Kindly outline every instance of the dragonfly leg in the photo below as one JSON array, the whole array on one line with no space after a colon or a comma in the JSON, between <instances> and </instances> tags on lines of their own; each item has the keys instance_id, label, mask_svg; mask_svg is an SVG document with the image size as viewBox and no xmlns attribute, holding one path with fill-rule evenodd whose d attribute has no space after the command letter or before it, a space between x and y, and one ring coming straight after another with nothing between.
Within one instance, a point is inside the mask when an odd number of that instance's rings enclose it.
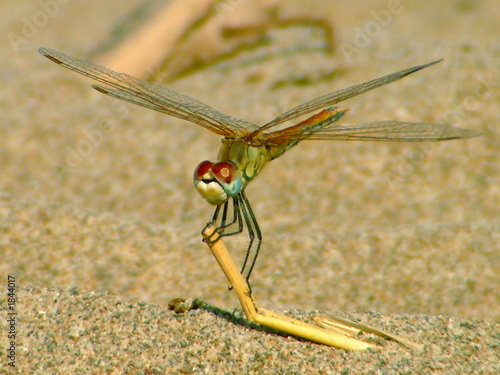
<instances>
[{"instance_id":1,"label":"dragonfly leg","mask_svg":"<svg viewBox=\"0 0 500 375\"><path fill-rule=\"evenodd\" d=\"M262 234L256 218L249 201L243 190L239 195L241 202L241 211L244 219L247 226L249 238L250 240L242 267L241 272L250 287L249 279L252 271L255 265L262 241ZM256 245L253 244L256 239Z\"/></svg>"},{"instance_id":2,"label":"dragonfly leg","mask_svg":"<svg viewBox=\"0 0 500 375\"><path fill-rule=\"evenodd\" d=\"M233 199L233 216L230 222L227 224L227 215L229 206L229 202L224 203L224 205L220 205L216 207L214 214L210 222L209 221L202 231L203 234L207 228L212 226L216 227L215 231L218 233L219 237L212 241L212 243L217 241L221 237L229 236L241 233L243 230L243 223L240 211L239 197ZM229 232L225 232L226 229L236 223L238 221L238 228L234 230ZM218 223L219 214L222 207L222 216L220 222Z\"/></svg>"},{"instance_id":3,"label":"dragonfly leg","mask_svg":"<svg viewBox=\"0 0 500 375\"><path fill-rule=\"evenodd\" d=\"M212 218L207 224L201 232L202 234L210 227L214 225L216 225L220 211L222 205L218 205L220 206L217 206L212 217ZM216 231L218 234L219 236L214 240L210 242L213 243L217 241L221 236L217 228ZM205 241L207 240L203 239L204 242L207 242ZM226 206L227 203L223 205Z\"/></svg>"},{"instance_id":4,"label":"dragonfly leg","mask_svg":"<svg viewBox=\"0 0 500 375\"><path fill-rule=\"evenodd\" d=\"M241 271L241 273L247 282L250 289L249 279L252 271L255 265L262 241L262 234L256 218L249 201L243 191L233 198L233 219L228 223L226 222L229 202L224 203L224 205L217 206L211 221L206 226L202 233L210 226L216 226L215 230L219 236L211 242L216 242L221 237L238 234L242 232L245 224L248 231L249 241ZM225 230L236 223L238 227L231 231L226 232ZM222 210L222 216L220 222L218 223L219 216Z\"/></svg>"},{"instance_id":5,"label":"dragonfly leg","mask_svg":"<svg viewBox=\"0 0 500 375\"><path fill-rule=\"evenodd\" d=\"M238 197L233 198L233 216L231 222L226 224L225 219L227 215L227 208L229 203L226 201L224 215L223 219L217 229L222 236L228 236L241 233L243 229L243 225L241 216L240 212L239 201ZM235 224L238 221L238 228L232 232L222 233L225 229Z\"/></svg>"},{"instance_id":6,"label":"dragonfly leg","mask_svg":"<svg viewBox=\"0 0 500 375\"><path fill-rule=\"evenodd\" d=\"M227 227L228 225L226 224L228 208L228 203L226 202L223 207L223 211L222 216L220 223L220 224L217 228L217 230L220 236L222 236L224 235L224 231Z\"/></svg>"}]
</instances>

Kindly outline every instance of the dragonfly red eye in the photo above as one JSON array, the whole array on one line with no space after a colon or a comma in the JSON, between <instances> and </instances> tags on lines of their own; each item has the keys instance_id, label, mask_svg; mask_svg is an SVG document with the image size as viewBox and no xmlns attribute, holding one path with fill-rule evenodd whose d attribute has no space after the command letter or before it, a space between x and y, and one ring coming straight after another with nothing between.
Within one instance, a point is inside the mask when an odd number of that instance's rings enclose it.
<instances>
[{"instance_id":1,"label":"dragonfly red eye","mask_svg":"<svg viewBox=\"0 0 500 375\"><path fill-rule=\"evenodd\" d=\"M233 197L237 195L240 192L242 184L241 178L236 168L232 163L226 162L220 162L213 164L211 170L214 176L221 185L222 185L228 196Z\"/></svg>"},{"instance_id":2,"label":"dragonfly red eye","mask_svg":"<svg viewBox=\"0 0 500 375\"><path fill-rule=\"evenodd\" d=\"M193 178L196 180L201 180L204 175L210 171L214 163L211 162L207 160L205 160L198 165L194 172L194 174Z\"/></svg>"},{"instance_id":3,"label":"dragonfly red eye","mask_svg":"<svg viewBox=\"0 0 500 375\"><path fill-rule=\"evenodd\" d=\"M212 167L212 172L219 182L230 183L236 178L237 178L237 173L236 169L231 163L225 162L218 162L220 163L215 163Z\"/></svg>"}]
</instances>

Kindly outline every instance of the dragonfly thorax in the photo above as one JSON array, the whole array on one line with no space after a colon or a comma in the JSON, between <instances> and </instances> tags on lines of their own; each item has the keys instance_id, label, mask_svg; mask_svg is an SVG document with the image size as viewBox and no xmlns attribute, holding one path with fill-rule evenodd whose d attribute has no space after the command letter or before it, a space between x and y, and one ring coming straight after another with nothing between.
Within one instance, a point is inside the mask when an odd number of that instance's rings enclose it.
<instances>
[{"instance_id":1,"label":"dragonfly thorax","mask_svg":"<svg viewBox=\"0 0 500 375\"><path fill-rule=\"evenodd\" d=\"M234 197L241 191L242 183L241 178L235 166L229 162L219 162L215 163L205 160L198 165L194 172L193 179L194 185L201 196L211 204L218 206L226 202L229 198Z\"/></svg>"}]
</instances>

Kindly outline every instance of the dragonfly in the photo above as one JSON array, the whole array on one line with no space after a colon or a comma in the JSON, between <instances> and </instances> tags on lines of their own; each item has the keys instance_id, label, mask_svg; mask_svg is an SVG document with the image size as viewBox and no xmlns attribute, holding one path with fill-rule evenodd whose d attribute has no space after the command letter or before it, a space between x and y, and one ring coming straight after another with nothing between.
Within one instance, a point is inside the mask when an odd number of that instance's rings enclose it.
<instances>
[{"instance_id":1,"label":"dragonfly","mask_svg":"<svg viewBox=\"0 0 500 375\"><path fill-rule=\"evenodd\" d=\"M481 135L478 131L454 127L450 125L419 122L387 121L376 121L353 126L340 125L336 122L348 111L333 105L345 100L390 83L442 61L438 60L405 69L346 88L329 93L296 106L261 126L224 114L197 100L163 86L114 71L94 63L73 57L58 51L41 48L40 53L57 64L100 82L107 86L91 85L94 89L110 96L191 122L223 137L216 161L203 160L196 168L193 175L194 186L202 197L216 208L205 229L214 226L219 237L239 234L246 228L249 240L241 270L248 284L258 256L262 241L262 233L250 202L245 193L245 188L263 169L267 163L279 157L302 141L311 140L376 141L440 141L469 138ZM278 125L319 110L316 114L291 126L279 127Z\"/></svg>"}]
</instances>

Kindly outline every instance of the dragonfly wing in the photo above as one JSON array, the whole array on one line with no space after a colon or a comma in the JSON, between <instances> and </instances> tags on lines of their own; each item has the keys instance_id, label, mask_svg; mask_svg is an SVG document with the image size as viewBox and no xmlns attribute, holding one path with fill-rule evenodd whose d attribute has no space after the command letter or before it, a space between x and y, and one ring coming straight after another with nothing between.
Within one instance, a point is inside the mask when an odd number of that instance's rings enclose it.
<instances>
[{"instance_id":1,"label":"dragonfly wing","mask_svg":"<svg viewBox=\"0 0 500 375\"><path fill-rule=\"evenodd\" d=\"M154 103L146 101L136 95L130 94L129 92L122 90L99 85L92 85L91 87L102 93L121 100L127 101L134 104L157 111L165 113L170 114L170 111L166 108L159 106Z\"/></svg>"},{"instance_id":2,"label":"dragonfly wing","mask_svg":"<svg viewBox=\"0 0 500 375\"><path fill-rule=\"evenodd\" d=\"M228 136L239 133L240 134L247 133L249 129L255 128L256 126L239 119L231 117L231 125L222 126L213 122L213 118L209 118L206 122L204 119L200 119L201 112L197 112L195 117L190 113L180 113L178 107L159 105L158 102L145 100L142 96L135 93L131 93L126 90L112 88L99 85L92 85L93 88L100 92L115 98L126 101L150 109L189 121L206 128L217 134Z\"/></svg>"},{"instance_id":3,"label":"dragonfly wing","mask_svg":"<svg viewBox=\"0 0 500 375\"><path fill-rule=\"evenodd\" d=\"M284 122L300 116L335 104L374 89L400 79L408 75L435 64L443 60L441 59L422 65L409 68L381 77L347 88L332 92L297 106L279 116L261 127L251 135L253 135L258 132L261 132Z\"/></svg>"},{"instance_id":4,"label":"dragonfly wing","mask_svg":"<svg viewBox=\"0 0 500 375\"><path fill-rule=\"evenodd\" d=\"M123 73L119 73L94 63L79 59L54 50L41 48L39 52L51 60L69 69L112 87L113 89L97 85L96 89L109 95L135 104L171 115L191 122L208 129L220 135L229 136L239 133L244 133L256 126L245 121L222 114L209 106L191 97L178 93L163 86L133 77Z\"/></svg>"},{"instance_id":5,"label":"dragonfly wing","mask_svg":"<svg viewBox=\"0 0 500 375\"><path fill-rule=\"evenodd\" d=\"M440 141L475 137L481 135L481 133L468 129L458 128L450 125L440 124L391 121L377 121L355 126L330 125L321 129L319 126L301 131L300 134L288 134L285 128L285 132L270 133L269 140L272 142L277 142L288 139L303 140L346 140L369 141Z\"/></svg>"}]
</instances>

